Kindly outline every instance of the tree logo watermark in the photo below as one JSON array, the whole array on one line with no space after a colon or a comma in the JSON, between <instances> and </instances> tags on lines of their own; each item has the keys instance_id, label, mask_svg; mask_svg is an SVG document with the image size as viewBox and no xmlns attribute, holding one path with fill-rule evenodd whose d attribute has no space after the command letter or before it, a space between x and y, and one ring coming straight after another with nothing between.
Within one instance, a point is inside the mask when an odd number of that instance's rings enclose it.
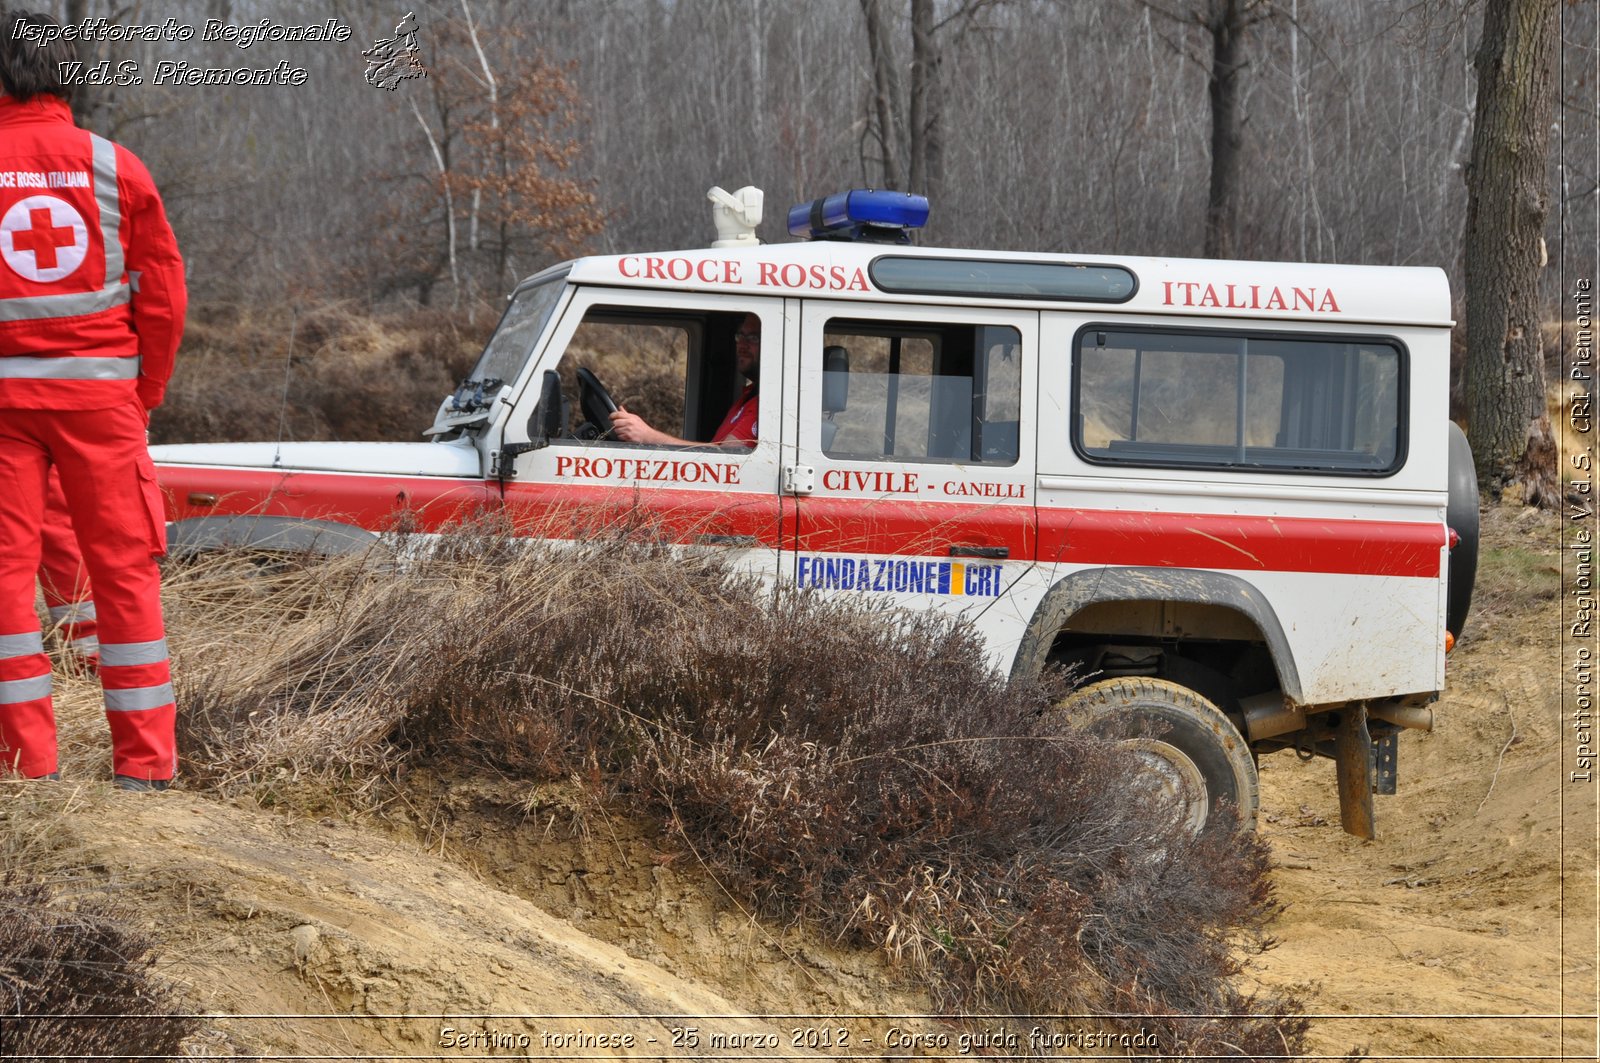
<instances>
[{"instance_id":1,"label":"tree logo watermark","mask_svg":"<svg viewBox=\"0 0 1600 1063\"><path fill-rule=\"evenodd\" d=\"M428 76L419 58L418 28L414 12L408 12L396 27L394 38L375 41L373 47L362 52L367 59L366 79L369 84L392 91L404 80Z\"/></svg>"}]
</instances>

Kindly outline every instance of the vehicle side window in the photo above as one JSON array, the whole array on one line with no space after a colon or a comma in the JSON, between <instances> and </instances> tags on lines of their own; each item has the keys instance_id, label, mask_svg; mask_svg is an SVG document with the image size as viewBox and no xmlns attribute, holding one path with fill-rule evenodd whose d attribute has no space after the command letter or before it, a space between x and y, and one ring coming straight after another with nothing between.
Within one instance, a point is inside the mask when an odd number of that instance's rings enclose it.
<instances>
[{"instance_id":1,"label":"vehicle side window","mask_svg":"<svg viewBox=\"0 0 1600 1063\"><path fill-rule=\"evenodd\" d=\"M1079 333L1074 349L1074 448L1089 461L1140 465L1269 468L1372 475L1393 472L1403 460L1403 355L1394 341L1165 330L1101 329L1090 326Z\"/></svg>"},{"instance_id":2,"label":"vehicle side window","mask_svg":"<svg viewBox=\"0 0 1600 1063\"><path fill-rule=\"evenodd\" d=\"M825 360L822 447L830 457L859 460L932 461L1013 465L1018 455L1021 379L1021 333L1008 326L947 325L834 319L825 326L824 345L845 352Z\"/></svg>"},{"instance_id":3,"label":"vehicle side window","mask_svg":"<svg viewBox=\"0 0 1600 1063\"><path fill-rule=\"evenodd\" d=\"M662 322L609 318L599 308L591 309L574 333L557 368L570 417L576 422L567 426L575 431L582 419L576 370L584 367L601 380L617 403L643 416L649 422L678 434L683 428L690 347L699 348L702 331L691 322Z\"/></svg>"},{"instance_id":4,"label":"vehicle side window","mask_svg":"<svg viewBox=\"0 0 1600 1063\"><path fill-rule=\"evenodd\" d=\"M681 310L598 305L585 311L557 365L565 413L564 436L615 442L609 434L610 424L587 424L578 369L588 370L617 404L661 431L689 441L709 441L747 383L735 364L735 337L747 314L742 310Z\"/></svg>"}]
</instances>

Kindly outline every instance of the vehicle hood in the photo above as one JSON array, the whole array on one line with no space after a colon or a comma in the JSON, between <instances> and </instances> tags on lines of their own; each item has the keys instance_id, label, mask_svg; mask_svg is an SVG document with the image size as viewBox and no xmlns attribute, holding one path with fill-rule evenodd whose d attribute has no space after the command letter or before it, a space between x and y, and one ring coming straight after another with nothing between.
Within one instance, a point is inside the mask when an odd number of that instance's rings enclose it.
<instances>
[{"instance_id":1,"label":"vehicle hood","mask_svg":"<svg viewBox=\"0 0 1600 1063\"><path fill-rule=\"evenodd\" d=\"M471 444L442 443L308 442L275 443L253 442L158 445L150 448L151 457L159 465L190 465L395 475L453 477L481 477L481 456Z\"/></svg>"}]
</instances>

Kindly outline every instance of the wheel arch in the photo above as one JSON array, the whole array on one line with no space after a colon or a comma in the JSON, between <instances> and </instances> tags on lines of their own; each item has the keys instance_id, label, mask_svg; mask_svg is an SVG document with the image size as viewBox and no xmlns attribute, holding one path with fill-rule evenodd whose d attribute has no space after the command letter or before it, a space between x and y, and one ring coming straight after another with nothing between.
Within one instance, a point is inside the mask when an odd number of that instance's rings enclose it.
<instances>
[{"instance_id":1,"label":"wheel arch","mask_svg":"<svg viewBox=\"0 0 1600 1063\"><path fill-rule=\"evenodd\" d=\"M1236 575L1202 570L1140 566L1115 566L1080 570L1059 580L1045 593L1026 628L1010 673L1014 676L1036 675L1044 668L1057 635L1086 607L1103 603L1128 602L1181 602L1232 609L1253 623L1264 639L1284 695L1294 702L1302 702L1301 686L1290 645L1275 611L1256 587Z\"/></svg>"}]
</instances>

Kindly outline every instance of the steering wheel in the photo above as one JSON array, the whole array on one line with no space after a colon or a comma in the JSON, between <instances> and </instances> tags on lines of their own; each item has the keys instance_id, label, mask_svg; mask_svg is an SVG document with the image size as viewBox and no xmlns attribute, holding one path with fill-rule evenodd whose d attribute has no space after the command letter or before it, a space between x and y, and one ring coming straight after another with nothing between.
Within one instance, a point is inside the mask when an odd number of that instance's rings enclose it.
<instances>
[{"instance_id":1,"label":"steering wheel","mask_svg":"<svg viewBox=\"0 0 1600 1063\"><path fill-rule=\"evenodd\" d=\"M618 405L593 372L583 367L578 367L575 372L579 387L579 403L584 420L594 431L592 438L605 438L611 431L610 414L618 409Z\"/></svg>"}]
</instances>

